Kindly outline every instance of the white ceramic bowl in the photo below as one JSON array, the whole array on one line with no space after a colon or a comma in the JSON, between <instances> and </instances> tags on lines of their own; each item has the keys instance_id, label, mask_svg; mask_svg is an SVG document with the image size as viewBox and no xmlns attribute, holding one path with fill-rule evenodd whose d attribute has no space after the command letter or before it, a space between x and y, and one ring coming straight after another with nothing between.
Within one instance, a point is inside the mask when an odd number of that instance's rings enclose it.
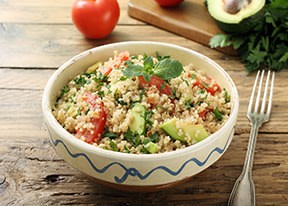
<instances>
[{"instance_id":1,"label":"white ceramic bowl","mask_svg":"<svg viewBox=\"0 0 288 206\"><path fill-rule=\"evenodd\" d=\"M86 51L72 58L65 63L52 75L47 84L43 95L42 108L45 122L49 130L52 144L58 154L67 162L74 167L91 177L115 188L136 191L148 191L157 190L173 186L204 170L219 159L227 149L234 135L234 128L238 114L239 100L238 93L234 83L230 77L223 68L207 57L189 49L174 45L165 43L135 41L137 42L128 42L116 43L97 47ZM129 154L110 151L95 147L76 138L62 127L52 115L51 108L55 101L56 95L68 81L97 61L104 61L111 57L115 50L122 51L128 50L131 55L136 54L142 54L155 55L156 50L161 55L169 55L173 58L178 60L184 65L189 63L193 63L195 67L205 71L211 77L217 80L218 84L228 90L231 96L232 107L229 119L221 129L199 143L177 151L158 154Z\"/></svg>"}]
</instances>

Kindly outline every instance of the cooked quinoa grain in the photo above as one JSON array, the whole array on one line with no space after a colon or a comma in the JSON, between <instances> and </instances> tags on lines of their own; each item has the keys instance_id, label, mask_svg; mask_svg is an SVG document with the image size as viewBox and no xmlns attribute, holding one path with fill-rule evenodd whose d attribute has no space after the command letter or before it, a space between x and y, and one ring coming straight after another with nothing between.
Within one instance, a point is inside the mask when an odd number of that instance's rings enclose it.
<instances>
[{"instance_id":1,"label":"cooked quinoa grain","mask_svg":"<svg viewBox=\"0 0 288 206\"><path fill-rule=\"evenodd\" d=\"M144 55L132 56L127 51L119 53L115 52L113 57L104 62L97 62L93 65L70 81L59 93L52 112L55 117L62 126L76 137L94 146L113 151L138 154L143 153L162 153L181 149L198 142L220 129L230 115L231 106L229 92L224 88L220 88L216 81L210 78L201 71L196 70L192 64L184 66L178 61L166 56L150 56Z\"/></svg>"}]
</instances>

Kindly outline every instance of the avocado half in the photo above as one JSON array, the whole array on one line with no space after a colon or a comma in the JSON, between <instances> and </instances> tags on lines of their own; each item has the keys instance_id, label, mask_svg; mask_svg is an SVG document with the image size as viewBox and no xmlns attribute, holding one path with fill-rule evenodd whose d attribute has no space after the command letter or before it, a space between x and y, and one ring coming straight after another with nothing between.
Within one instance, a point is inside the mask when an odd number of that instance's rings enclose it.
<instances>
[{"instance_id":1,"label":"avocado half","mask_svg":"<svg viewBox=\"0 0 288 206\"><path fill-rule=\"evenodd\" d=\"M254 26L263 21L264 9L265 4L265 0L207 0L207 5L209 13L215 21L218 27L223 31L227 33L236 33L240 34L247 33L252 30Z\"/></svg>"}]
</instances>

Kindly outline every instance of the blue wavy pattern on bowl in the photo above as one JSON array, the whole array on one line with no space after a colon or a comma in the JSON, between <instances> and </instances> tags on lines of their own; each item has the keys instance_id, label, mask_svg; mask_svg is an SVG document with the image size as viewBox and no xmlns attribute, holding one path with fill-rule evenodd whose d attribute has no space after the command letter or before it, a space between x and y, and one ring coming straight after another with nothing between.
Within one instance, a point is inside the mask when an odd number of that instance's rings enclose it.
<instances>
[{"instance_id":1,"label":"blue wavy pattern on bowl","mask_svg":"<svg viewBox=\"0 0 288 206\"><path fill-rule=\"evenodd\" d=\"M221 154L225 151L227 147L229 142L233 135L234 127L230 132L229 136L227 139L223 148L216 147L212 150L210 152L204 160L202 161L194 157L191 158L184 162L179 168L179 169L174 171L170 169L165 166L158 166L154 168L145 174L141 174L136 168L128 168L126 167L122 164L118 162L113 162L109 164L102 168L97 168L94 164L90 159L85 153L73 153L71 152L63 141L59 139L53 140L53 138L51 138L53 144L56 148L59 144L62 144L66 150L69 155L73 158L84 157L95 172L100 173L104 173L111 167L115 165L117 165L122 168L125 172L123 176L117 177L119 176L115 176L114 179L116 183L124 183L129 176L137 176L139 179L144 180L150 176L153 173L158 170L162 170L173 176L176 176L181 173L184 168L185 168L187 164L193 162L199 166L200 167L204 166L207 162L213 153L217 152L217 153Z\"/></svg>"}]
</instances>

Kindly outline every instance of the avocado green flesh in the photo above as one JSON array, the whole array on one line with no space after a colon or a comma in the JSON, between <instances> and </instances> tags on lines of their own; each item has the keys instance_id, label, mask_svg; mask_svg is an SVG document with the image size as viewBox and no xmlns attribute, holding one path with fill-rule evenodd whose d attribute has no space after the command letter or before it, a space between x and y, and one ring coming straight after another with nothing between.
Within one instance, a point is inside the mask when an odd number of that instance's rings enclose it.
<instances>
[{"instance_id":1,"label":"avocado green flesh","mask_svg":"<svg viewBox=\"0 0 288 206\"><path fill-rule=\"evenodd\" d=\"M227 13L224 9L224 2L226 1L220 0L207 0L207 4L209 13L211 16L215 21L218 27L223 31L229 33L240 33L238 34L245 33L246 33L252 30L251 29L261 21L263 20L264 8L265 4L265 0L251 0L251 1L248 5L244 6L243 7L240 11L234 14Z\"/></svg>"},{"instance_id":2,"label":"avocado green flesh","mask_svg":"<svg viewBox=\"0 0 288 206\"><path fill-rule=\"evenodd\" d=\"M177 128L176 125L176 120L177 122L176 118L172 118L174 119L171 119L167 121L161 125L161 128L175 140L178 140L184 142L185 140L185 135L181 135L181 136L177 133L179 133Z\"/></svg>"},{"instance_id":3,"label":"avocado green flesh","mask_svg":"<svg viewBox=\"0 0 288 206\"><path fill-rule=\"evenodd\" d=\"M229 24L225 23L215 20L216 24L220 30L221 30L227 33L234 34L244 34L249 32L256 26L262 22L263 20L264 9L263 9L254 15L241 21L240 23L236 24Z\"/></svg>"},{"instance_id":4,"label":"avocado green flesh","mask_svg":"<svg viewBox=\"0 0 288 206\"><path fill-rule=\"evenodd\" d=\"M188 123L185 123L181 124L181 128L184 132L184 134L183 135L179 135L178 129L176 126L177 120L178 119L174 118L167 121L163 124L162 124L161 128L175 140L178 140L183 142L187 141L185 139L185 134L189 135L192 139L198 142L203 140L204 139L209 136L209 135L202 124L198 124L196 125Z\"/></svg>"},{"instance_id":5,"label":"avocado green flesh","mask_svg":"<svg viewBox=\"0 0 288 206\"><path fill-rule=\"evenodd\" d=\"M133 120L130 126L129 127L133 133L138 133L140 135L144 133L145 129L145 124L146 124L144 116L146 110L144 106L139 103L136 103L131 110L132 112Z\"/></svg>"},{"instance_id":6,"label":"avocado green flesh","mask_svg":"<svg viewBox=\"0 0 288 206\"><path fill-rule=\"evenodd\" d=\"M196 141L199 142L203 140L204 139L209 136L207 132L202 124L194 125L185 124L184 126L183 124L183 130L192 138Z\"/></svg>"}]
</instances>

